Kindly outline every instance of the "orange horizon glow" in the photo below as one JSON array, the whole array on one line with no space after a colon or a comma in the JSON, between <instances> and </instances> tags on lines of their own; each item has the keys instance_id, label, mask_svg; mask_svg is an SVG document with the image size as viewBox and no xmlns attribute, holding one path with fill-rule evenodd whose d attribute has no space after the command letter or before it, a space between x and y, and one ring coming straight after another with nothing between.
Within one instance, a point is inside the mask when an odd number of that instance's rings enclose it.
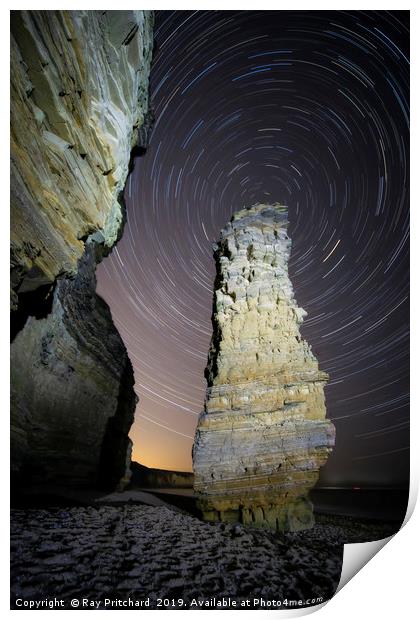
<instances>
[{"instance_id":1,"label":"orange horizon glow","mask_svg":"<svg viewBox=\"0 0 420 620\"><path fill-rule=\"evenodd\" d=\"M141 418L133 425L129 436L133 443L132 460L147 467L172 471L187 472L192 472L192 462L191 451L193 438L182 438L178 435L173 434L169 432L162 434L160 429L149 423L144 423ZM158 451L155 446L159 446Z\"/></svg>"}]
</instances>

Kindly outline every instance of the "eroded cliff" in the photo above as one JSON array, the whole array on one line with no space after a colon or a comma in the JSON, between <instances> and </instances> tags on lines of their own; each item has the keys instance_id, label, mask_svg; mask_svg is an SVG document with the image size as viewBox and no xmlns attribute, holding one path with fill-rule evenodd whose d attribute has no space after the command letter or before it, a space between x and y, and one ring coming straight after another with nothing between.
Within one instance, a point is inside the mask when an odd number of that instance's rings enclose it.
<instances>
[{"instance_id":1,"label":"eroded cliff","mask_svg":"<svg viewBox=\"0 0 420 620\"><path fill-rule=\"evenodd\" d=\"M74 486L95 486L99 484L115 488L125 475L127 452L131 446L128 434L133 421L136 401L132 368L124 345L113 323L109 307L95 292L95 243L88 243L85 254L79 262L78 271L74 278L60 278L56 284L51 312L44 318L29 317L24 328L16 335L11 352L12 386L12 440L14 469L18 470L23 483L57 483Z\"/></svg>"},{"instance_id":2,"label":"eroded cliff","mask_svg":"<svg viewBox=\"0 0 420 620\"><path fill-rule=\"evenodd\" d=\"M216 270L213 316L213 335L206 372L208 386L204 410L199 419L193 450L194 485L204 517L209 520L241 521L246 524L281 530L305 529L313 524L312 506L308 498L309 491L317 481L319 469L325 462L334 442L334 426L326 418L324 387L329 375L319 370L317 361L308 344L300 335L299 326L306 314L296 303L288 272L291 242L287 234L287 209L279 205L257 205L236 213L223 231L215 250Z\"/></svg>"},{"instance_id":3,"label":"eroded cliff","mask_svg":"<svg viewBox=\"0 0 420 620\"><path fill-rule=\"evenodd\" d=\"M132 367L106 303L96 295L95 264L110 251L122 233L124 218L122 194L134 148L144 148L149 124L148 85L153 42L153 15L151 11L14 11L11 20L11 248L12 341L11 354L12 394L12 469L18 481L46 481L85 486L99 484L112 488L125 481L130 460L130 443L128 436L136 404Z\"/></svg>"},{"instance_id":4,"label":"eroded cliff","mask_svg":"<svg viewBox=\"0 0 420 620\"><path fill-rule=\"evenodd\" d=\"M119 195L126 181L131 149L139 142L139 130L144 124L148 109L148 79L151 59L153 15L146 11L13 11L11 21L11 217L11 251L13 302L17 304L16 296L53 282L58 275L76 274L78 261L84 252L84 240L94 232L107 248L111 248L117 240L123 218Z\"/></svg>"}]
</instances>

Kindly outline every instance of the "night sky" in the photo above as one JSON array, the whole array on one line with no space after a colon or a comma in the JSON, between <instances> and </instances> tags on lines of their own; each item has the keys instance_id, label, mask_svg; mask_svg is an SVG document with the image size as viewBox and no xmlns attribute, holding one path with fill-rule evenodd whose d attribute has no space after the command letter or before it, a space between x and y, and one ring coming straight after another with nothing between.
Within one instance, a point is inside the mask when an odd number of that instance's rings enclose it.
<instances>
[{"instance_id":1,"label":"night sky","mask_svg":"<svg viewBox=\"0 0 420 620\"><path fill-rule=\"evenodd\" d=\"M98 269L98 291L108 302L134 365L139 402L132 432L135 460L154 467L190 470L192 438L205 395L204 371L211 333L212 292L214 275L212 244L234 210L259 202L279 202L289 207L292 254L289 269L297 301L309 314L301 330L331 379L326 389L327 411L337 428L336 446L321 474L322 483L396 484L408 477L408 281L408 168L409 146L408 123L408 12L322 11L163 11L156 14L154 63L151 76L151 102L156 119L147 154L138 160L126 186L127 222L123 239Z\"/></svg>"}]
</instances>

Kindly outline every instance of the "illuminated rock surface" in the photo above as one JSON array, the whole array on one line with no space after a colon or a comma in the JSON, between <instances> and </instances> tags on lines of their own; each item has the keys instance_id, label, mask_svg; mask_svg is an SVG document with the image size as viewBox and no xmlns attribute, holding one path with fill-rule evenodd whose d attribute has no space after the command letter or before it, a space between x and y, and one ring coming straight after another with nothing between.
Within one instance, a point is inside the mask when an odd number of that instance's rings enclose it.
<instances>
[{"instance_id":1,"label":"illuminated rock surface","mask_svg":"<svg viewBox=\"0 0 420 620\"><path fill-rule=\"evenodd\" d=\"M129 475L131 448L128 432L133 421L136 400L132 367L106 303L96 295L95 266L112 248L122 233L124 217L122 195L133 147L145 148L149 121L148 104L148 85L153 39L153 14L149 11L13 11L11 22L11 255L12 314L11 380L11 455L14 484L51 483L84 486L100 484L110 488L124 485Z\"/></svg>"},{"instance_id":2,"label":"illuminated rock surface","mask_svg":"<svg viewBox=\"0 0 420 620\"><path fill-rule=\"evenodd\" d=\"M19 303L16 296L53 282L58 275L76 273L78 261L84 252L84 240L94 232L108 249L116 243L123 217L119 195L126 181L131 149L139 140L139 130L143 124L148 111L148 81L151 58L153 17L150 11L13 11L11 19L11 252L13 301Z\"/></svg>"},{"instance_id":3,"label":"illuminated rock surface","mask_svg":"<svg viewBox=\"0 0 420 620\"><path fill-rule=\"evenodd\" d=\"M334 426L326 418L324 387L329 375L319 370L317 361L308 344L300 335L299 326L306 314L296 303L288 272L291 242L287 235L287 209L278 205L258 205L237 212L223 231L215 249L216 269L213 316L213 334L206 373L208 384L205 406L198 423L193 450L195 489L199 496L199 506L206 520L241 521L245 524L281 530L299 530L313 526L312 506L307 494L317 481L319 469L326 461L334 443Z\"/></svg>"}]
</instances>

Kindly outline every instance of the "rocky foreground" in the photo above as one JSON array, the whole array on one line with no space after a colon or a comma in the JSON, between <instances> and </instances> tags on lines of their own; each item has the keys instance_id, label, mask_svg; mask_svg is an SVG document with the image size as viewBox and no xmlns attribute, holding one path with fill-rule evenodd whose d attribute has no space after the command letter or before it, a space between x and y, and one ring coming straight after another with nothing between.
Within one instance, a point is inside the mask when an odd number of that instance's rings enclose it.
<instances>
[{"instance_id":1,"label":"rocky foreground","mask_svg":"<svg viewBox=\"0 0 420 620\"><path fill-rule=\"evenodd\" d=\"M127 602L155 609L159 607L192 608L204 606L221 607L224 599L228 607L243 606L258 608L279 608L278 602L302 601L301 607L325 601L333 595L340 579L343 543L381 539L395 532L395 526L375 525L345 518L320 517L312 530L283 534L248 528L238 524L206 523L170 507L157 507L138 505L108 506L13 510L11 517L11 608L22 608L29 601L39 601L44 606L55 598L59 607L71 608L71 599L78 599L80 607L104 609L117 606L126 608Z\"/></svg>"}]
</instances>

